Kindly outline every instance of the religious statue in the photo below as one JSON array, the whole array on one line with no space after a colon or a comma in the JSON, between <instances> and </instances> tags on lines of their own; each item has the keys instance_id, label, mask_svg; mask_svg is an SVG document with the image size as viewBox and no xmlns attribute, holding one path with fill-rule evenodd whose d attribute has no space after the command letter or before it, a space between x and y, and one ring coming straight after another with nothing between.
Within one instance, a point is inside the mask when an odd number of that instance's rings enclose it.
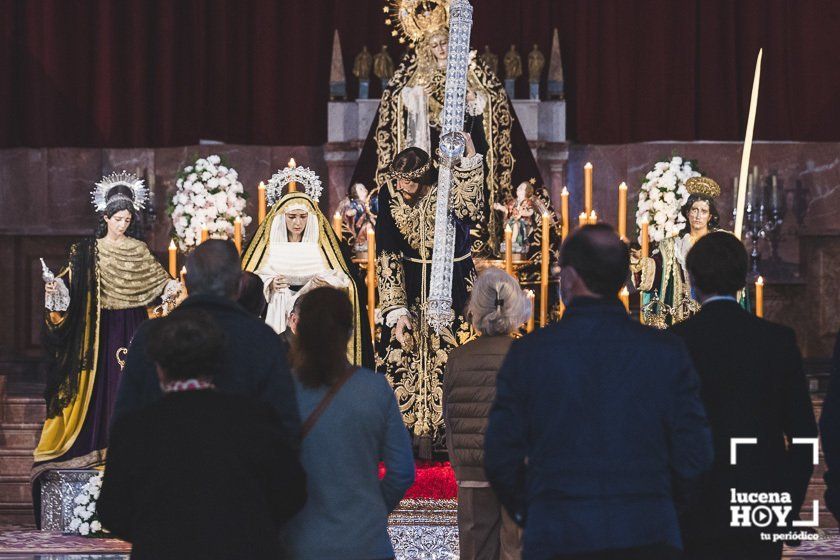
<instances>
[{"instance_id":1,"label":"religious statue","mask_svg":"<svg viewBox=\"0 0 840 560\"><path fill-rule=\"evenodd\" d=\"M479 55L479 59L492 71L494 75L498 75L498 64L499 60L497 55L490 51L489 45L485 45L485 49L483 53Z\"/></svg>"},{"instance_id":2,"label":"religious statue","mask_svg":"<svg viewBox=\"0 0 840 560\"><path fill-rule=\"evenodd\" d=\"M104 465L111 416L121 372L120 353L128 346L135 331L149 316L148 306L162 297L166 308L171 308L182 291L180 283L169 275L142 240L138 217L148 198L148 191L141 179L123 171L103 177L93 189L93 204L99 218L95 235L72 244L68 265L54 276L44 264L45 288L47 309L44 342L47 355L47 382L45 390L47 414L40 440L34 453L33 480L51 468L88 468Z\"/></svg>"},{"instance_id":3,"label":"religious statue","mask_svg":"<svg viewBox=\"0 0 840 560\"><path fill-rule=\"evenodd\" d=\"M426 152L416 147L410 147L398 153L387 170L391 178L379 191L379 213L376 223L377 270L381 312L384 322L377 354L377 371L383 371L394 389L405 423L414 435L422 458L429 458L430 447L443 452L442 381L449 350L470 340L475 335L463 314L475 274L470 245L469 231L474 224L482 221L483 195L483 156L477 153L469 135L465 135L467 152L453 170L450 211L455 224L455 246L452 279L452 323L439 332L430 327L426 315L430 289L437 197L438 168Z\"/></svg>"},{"instance_id":4,"label":"religious statue","mask_svg":"<svg viewBox=\"0 0 840 560\"><path fill-rule=\"evenodd\" d=\"M540 243L534 240L535 233L540 227L538 220L548 207L535 193L534 186L535 178L530 181L523 181L517 188L515 198L510 198L504 205L498 204L494 208L503 213L503 223L511 228L512 234L512 252L522 258L529 258L531 247L538 248Z\"/></svg>"},{"instance_id":5,"label":"religious statue","mask_svg":"<svg viewBox=\"0 0 840 560\"><path fill-rule=\"evenodd\" d=\"M376 77L380 78L383 89L387 87L388 83L394 75L394 63L388 52L386 45L382 45L381 51L373 57L373 71Z\"/></svg>"},{"instance_id":6,"label":"religious statue","mask_svg":"<svg viewBox=\"0 0 840 560\"><path fill-rule=\"evenodd\" d=\"M528 66L530 93L530 99L535 100L539 100L539 84L541 80L541 76L545 65L545 57L540 51L537 44L533 44L533 49L528 56Z\"/></svg>"},{"instance_id":7,"label":"religious statue","mask_svg":"<svg viewBox=\"0 0 840 560\"><path fill-rule=\"evenodd\" d=\"M348 344L348 359L351 364L373 366L372 349L365 302L366 292L360 288L357 271L349 257L343 253L338 239L330 223L319 209L317 204L322 190L321 181L311 169L299 166L294 168L287 167L279 171L269 180L266 195L271 207L244 254L242 264L244 270L256 273L263 281L265 298L267 302L266 323L280 334L287 330L289 315L297 298L316 287L330 286L347 291L354 309L354 332ZM284 188L292 181L304 187L305 192L292 192L281 196Z\"/></svg>"},{"instance_id":8,"label":"religious statue","mask_svg":"<svg viewBox=\"0 0 840 560\"><path fill-rule=\"evenodd\" d=\"M522 61L520 56L516 49L515 45L512 44L510 49L505 55L503 61L505 72L505 87L509 97L514 99L515 95L515 82L522 74Z\"/></svg>"},{"instance_id":9,"label":"religious statue","mask_svg":"<svg viewBox=\"0 0 840 560\"><path fill-rule=\"evenodd\" d=\"M358 98L363 99L368 99L369 83L371 74L373 67L373 57L368 50L367 46L363 46L362 51L355 57L352 73L359 81L359 93Z\"/></svg>"},{"instance_id":10,"label":"religious statue","mask_svg":"<svg viewBox=\"0 0 840 560\"><path fill-rule=\"evenodd\" d=\"M342 237L348 240L356 255L364 254L367 249L367 227L373 224L373 213L369 207L370 196L364 185L356 182L349 190L348 196L341 200L337 208L337 213L341 220Z\"/></svg>"},{"instance_id":11,"label":"religious statue","mask_svg":"<svg viewBox=\"0 0 840 560\"><path fill-rule=\"evenodd\" d=\"M714 201L720 194L720 186L709 177L691 177L684 184L690 196L680 210L690 228L686 234L668 237L659 242L649 257L642 259L639 249L631 250L631 268L633 283L642 294L642 303L647 322L661 328L688 318L700 309L700 304L695 300L686 266L686 256L695 242L711 231L718 231L720 216ZM748 308L746 298L741 296L742 305Z\"/></svg>"},{"instance_id":12,"label":"religious statue","mask_svg":"<svg viewBox=\"0 0 840 560\"><path fill-rule=\"evenodd\" d=\"M448 16L449 0L424 0L422 13L416 12L416 0L398 0L392 18L401 22L397 28L411 46L384 92L371 129L350 183L363 183L370 191L393 180L387 171L396 154L408 147L415 146L432 155L436 154L441 130L449 40ZM471 134L476 150L484 156L484 214L486 222L474 224L471 232L474 252L479 256L497 256L502 239L496 213L489 211L495 203L504 201L513 195L511 186L531 177L540 177L539 170L502 84L484 60L471 53L468 68L466 113L464 130Z\"/></svg>"}]
</instances>

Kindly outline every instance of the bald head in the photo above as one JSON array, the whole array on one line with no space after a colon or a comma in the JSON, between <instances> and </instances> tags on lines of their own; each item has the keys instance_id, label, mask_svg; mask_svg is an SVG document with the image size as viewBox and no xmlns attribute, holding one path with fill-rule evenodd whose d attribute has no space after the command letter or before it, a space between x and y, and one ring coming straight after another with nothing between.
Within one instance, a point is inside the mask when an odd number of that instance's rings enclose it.
<instances>
[{"instance_id":1,"label":"bald head","mask_svg":"<svg viewBox=\"0 0 840 560\"><path fill-rule=\"evenodd\" d=\"M204 294L235 299L238 293L241 272L239 255L234 244L230 241L215 239L210 239L200 244L190 255L186 263L187 272L185 281L188 292L192 295Z\"/></svg>"},{"instance_id":2,"label":"bald head","mask_svg":"<svg viewBox=\"0 0 840 560\"><path fill-rule=\"evenodd\" d=\"M627 280L629 272L629 248L618 236L611 226L602 223L585 226L573 232L564 242L561 249L561 267L566 268L573 268L582 283L588 291L597 296L614 298Z\"/></svg>"}]
</instances>

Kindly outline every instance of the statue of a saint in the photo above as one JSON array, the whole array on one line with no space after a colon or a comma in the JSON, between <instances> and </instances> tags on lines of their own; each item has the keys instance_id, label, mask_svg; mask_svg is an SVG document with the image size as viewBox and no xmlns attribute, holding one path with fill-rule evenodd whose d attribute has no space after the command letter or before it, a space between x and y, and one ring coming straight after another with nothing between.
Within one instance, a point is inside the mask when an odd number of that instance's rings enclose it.
<instances>
[{"instance_id":1,"label":"statue of a saint","mask_svg":"<svg viewBox=\"0 0 840 560\"><path fill-rule=\"evenodd\" d=\"M356 57L354 61L353 71L353 75L361 81L369 81L373 67L373 57L368 50L367 46L363 46L362 50Z\"/></svg>"},{"instance_id":2,"label":"statue of a saint","mask_svg":"<svg viewBox=\"0 0 840 560\"><path fill-rule=\"evenodd\" d=\"M545 57L540 51L537 44L534 44L532 50L528 56L528 63L529 83L540 83L541 75L545 65Z\"/></svg>"},{"instance_id":3,"label":"statue of a saint","mask_svg":"<svg viewBox=\"0 0 840 560\"><path fill-rule=\"evenodd\" d=\"M394 63L388 52L386 45L382 45L381 51L377 55L373 57L373 72L381 81L383 88L387 87L389 81L394 75Z\"/></svg>"},{"instance_id":4,"label":"statue of a saint","mask_svg":"<svg viewBox=\"0 0 840 560\"><path fill-rule=\"evenodd\" d=\"M498 75L498 56L490 51L489 45L485 45L485 49L483 53L479 55L479 59L487 66L489 67L493 74Z\"/></svg>"},{"instance_id":5,"label":"statue of a saint","mask_svg":"<svg viewBox=\"0 0 840 560\"><path fill-rule=\"evenodd\" d=\"M522 75L522 61L520 56L516 49L516 46L512 44L509 51L506 53L503 61L505 69L505 76L506 80L515 80Z\"/></svg>"}]
</instances>

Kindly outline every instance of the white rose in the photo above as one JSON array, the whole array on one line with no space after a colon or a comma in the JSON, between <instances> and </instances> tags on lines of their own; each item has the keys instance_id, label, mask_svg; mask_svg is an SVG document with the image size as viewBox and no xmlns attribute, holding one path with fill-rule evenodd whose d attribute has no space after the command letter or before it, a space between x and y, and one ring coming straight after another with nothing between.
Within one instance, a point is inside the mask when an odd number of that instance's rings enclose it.
<instances>
[{"instance_id":1,"label":"white rose","mask_svg":"<svg viewBox=\"0 0 840 560\"><path fill-rule=\"evenodd\" d=\"M71 521L69 525L69 529L72 531L76 531L79 527L81 524L81 520L77 518L74 517Z\"/></svg>"},{"instance_id":2,"label":"white rose","mask_svg":"<svg viewBox=\"0 0 840 560\"><path fill-rule=\"evenodd\" d=\"M86 520L90 519L93 515L93 512L90 511L86 509L84 509L79 516L81 519Z\"/></svg>"},{"instance_id":3,"label":"white rose","mask_svg":"<svg viewBox=\"0 0 840 560\"><path fill-rule=\"evenodd\" d=\"M101 532L102 530L102 526L100 522L95 520L96 521L91 522L90 527L91 530L96 533L97 532Z\"/></svg>"},{"instance_id":4,"label":"white rose","mask_svg":"<svg viewBox=\"0 0 840 560\"><path fill-rule=\"evenodd\" d=\"M217 180L217 184L221 187L224 188L230 186L230 182L227 178L223 176Z\"/></svg>"},{"instance_id":5,"label":"white rose","mask_svg":"<svg viewBox=\"0 0 840 560\"><path fill-rule=\"evenodd\" d=\"M202 181L208 181L211 177L212 176L209 172L205 171L201 174Z\"/></svg>"},{"instance_id":6,"label":"white rose","mask_svg":"<svg viewBox=\"0 0 840 560\"><path fill-rule=\"evenodd\" d=\"M207 201L204 195L202 194L198 194L193 198L193 202L194 204L197 208L204 207Z\"/></svg>"},{"instance_id":7,"label":"white rose","mask_svg":"<svg viewBox=\"0 0 840 560\"><path fill-rule=\"evenodd\" d=\"M75 502L75 503L83 505L88 504L90 500L89 496L85 493L83 493L76 497Z\"/></svg>"},{"instance_id":8,"label":"white rose","mask_svg":"<svg viewBox=\"0 0 840 560\"><path fill-rule=\"evenodd\" d=\"M79 527L79 533L83 536L87 536L90 532L90 524L86 522L85 523L81 523Z\"/></svg>"},{"instance_id":9,"label":"white rose","mask_svg":"<svg viewBox=\"0 0 840 560\"><path fill-rule=\"evenodd\" d=\"M187 178L187 181L190 182L194 182L196 181L198 177L196 173L190 173Z\"/></svg>"},{"instance_id":10,"label":"white rose","mask_svg":"<svg viewBox=\"0 0 840 560\"><path fill-rule=\"evenodd\" d=\"M667 162L657 162L654 167L655 171L660 172L661 172L667 169L669 165Z\"/></svg>"},{"instance_id":11,"label":"white rose","mask_svg":"<svg viewBox=\"0 0 840 560\"><path fill-rule=\"evenodd\" d=\"M196 168L200 168L199 167L203 168L207 166L208 162L208 160L204 158L200 158L198 159L197 159L195 164Z\"/></svg>"},{"instance_id":12,"label":"white rose","mask_svg":"<svg viewBox=\"0 0 840 560\"><path fill-rule=\"evenodd\" d=\"M229 176L229 179L233 181L237 179L238 177L238 172L234 169L230 169L228 176Z\"/></svg>"},{"instance_id":13,"label":"white rose","mask_svg":"<svg viewBox=\"0 0 840 560\"><path fill-rule=\"evenodd\" d=\"M656 224L660 225L664 224L667 220L667 215L663 212L661 211L657 211L654 216L654 220Z\"/></svg>"},{"instance_id":14,"label":"white rose","mask_svg":"<svg viewBox=\"0 0 840 560\"><path fill-rule=\"evenodd\" d=\"M207 157L207 161L215 165L218 165L221 161L219 156L214 154Z\"/></svg>"},{"instance_id":15,"label":"white rose","mask_svg":"<svg viewBox=\"0 0 840 560\"><path fill-rule=\"evenodd\" d=\"M242 224L243 222L243 227L247 226L252 222L252 218L249 216L245 216L241 218Z\"/></svg>"},{"instance_id":16,"label":"white rose","mask_svg":"<svg viewBox=\"0 0 840 560\"><path fill-rule=\"evenodd\" d=\"M671 161L671 165L677 166L681 166L683 162L682 158L679 156L674 156Z\"/></svg>"},{"instance_id":17,"label":"white rose","mask_svg":"<svg viewBox=\"0 0 840 560\"><path fill-rule=\"evenodd\" d=\"M662 196L660 191L658 190L660 189L652 189L649 194L650 200L655 201L660 200L661 196Z\"/></svg>"},{"instance_id":18,"label":"white rose","mask_svg":"<svg viewBox=\"0 0 840 560\"><path fill-rule=\"evenodd\" d=\"M213 177L208 180L207 184L207 188L213 190L218 188L219 186L219 181L217 178Z\"/></svg>"},{"instance_id":19,"label":"white rose","mask_svg":"<svg viewBox=\"0 0 840 560\"><path fill-rule=\"evenodd\" d=\"M674 204L676 201L676 197L673 191L667 192L664 196L664 202L668 204Z\"/></svg>"}]
</instances>

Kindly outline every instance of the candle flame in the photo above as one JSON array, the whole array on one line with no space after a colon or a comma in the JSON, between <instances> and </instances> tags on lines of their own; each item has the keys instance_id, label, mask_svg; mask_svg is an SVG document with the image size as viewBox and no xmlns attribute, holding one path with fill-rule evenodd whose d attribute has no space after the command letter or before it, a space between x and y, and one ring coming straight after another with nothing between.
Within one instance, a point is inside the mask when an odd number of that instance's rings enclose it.
<instances>
[{"instance_id":1,"label":"candle flame","mask_svg":"<svg viewBox=\"0 0 840 560\"><path fill-rule=\"evenodd\" d=\"M289 162L288 163L288 167L293 168L297 167L296 166L296 163L294 158L290 158Z\"/></svg>"},{"instance_id":2,"label":"candle flame","mask_svg":"<svg viewBox=\"0 0 840 560\"><path fill-rule=\"evenodd\" d=\"M620 292L620 295L623 297L629 297L629 291L627 287L625 285Z\"/></svg>"},{"instance_id":3,"label":"candle flame","mask_svg":"<svg viewBox=\"0 0 840 560\"><path fill-rule=\"evenodd\" d=\"M263 190L265 190L265 185L263 181L260 181L259 186L258 184L258 189Z\"/></svg>"},{"instance_id":4,"label":"candle flame","mask_svg":"<svg viewBox=\"0 0 840 560\"><path fill-rule=\"evenodd\" d=\"M183 266L181 270L181 274L186 274L187 271L186 266Z\"/></svg>"},{"instance_id":5,"label":"candle flame","mask_svg":"<svg viewBox=\"0 0 840 560\"><path fill-rule=\"evenodd\" d=\"M336 211L334 215L335 220L336 219L340 219L341 217L341 215L339 211Z\"/></svg>"},{"instance_id":6,"label":"candle flame","mask_svg":"<svg viewBox=\"0 0 840 560\"><path fill-rule=\"evenodd\" d=\"M373 234L374 232L373 226L369 225L367 227L367 235L369 236Z\"/></svg>"},{"instance_id":7,"label":"candle flame","mask_svg":"<svg viewBox=\"0 0 840 560\"><path fill-rule=\"evenodd\" d=\"M549 211L545 210L547 211L544 211L542 215L543 215L544 218L550 218L551 215Z\"/></svg>"},{"instance_id":8,"label":"candle flame","mask_svg":"<svg viewBox=\"0 0 840 560\"><path fill-rule=\"evenodd\" d=\"M505 228L505 232L508 233L512 233L512 228L511 230L510 224L506 224Z\"/></svg>"},{"instance_id":9,"label":"candle flame","mask_svg":"<svg viewBox=\"0 0 840 560\"><path fill-rule=\"evenodd\" d=\"M175 250L176 248L176 244L175 246L174 240L171 240L169 246L169 250Z\"/></svg>"},{"instance_id":10,"label":"candle flame","mask_svg":"<svg viewBox=\"0 0 840 560\"><path fill-rule=\"evenodd\" d=\"M237 216L234 221L235 224L240 223L241 223L241 218Z\"/></svg>"},{"instance_id":11,"label":"candle flame","mask_svg":"<svg viewBox=\"0 0 840 560\"><path fill-rule=\"evenodd\" d=\"M586 169L592 169L593 166L591 162L587 162L584 167Z\"/></svg>"},{"instance_id":12,"label":"candle flame","mask_svg":"<svg viewBox=\"0 0 840 560\"><path fill-rule=\"evenodd\" d=\"M756 285L761 286L765 285L764 284L764 281L763 276L759 276L756 281Z\"/></svg>"},{"instance_id":13,"label":"candle flame","mask_svg":"<svg viewBox=\"0 0 840 560\"><path fill-rule=\"evenodd\" d=\"M566 186L564 186L561 193L561 196L569 196L569 192Z\"/></svg>"},{"instance_id":14,"label":"candle flame","mask_svg":"<svg viewBox=\"0 0 840 560\"><path fill-rule=\"evenodd\" d=\"M647 226L649 223L648 217L646 216L639 220L639 225L642 226Z\"/></svg>"},{"instance_id":15,"label":"candle flame","mask_svg":"<svg viewBox=\"0 0 840 560\"><path fill-rule=\"evenodd\" d=\"M622 190L627 190L628 187L627 186L625 182L623 182L619 185L619 189Z\"/></svg>"},{"instance_id":16,"label":"candle flame","mask_svg":"<svg viewBox=\"0 0 840 560\"><path fill-rule=\"evenodd\" d=\"M532 290L527 290L527 297L532 300L535 298L535 292Z\"/></svg>"}]
</instances>

